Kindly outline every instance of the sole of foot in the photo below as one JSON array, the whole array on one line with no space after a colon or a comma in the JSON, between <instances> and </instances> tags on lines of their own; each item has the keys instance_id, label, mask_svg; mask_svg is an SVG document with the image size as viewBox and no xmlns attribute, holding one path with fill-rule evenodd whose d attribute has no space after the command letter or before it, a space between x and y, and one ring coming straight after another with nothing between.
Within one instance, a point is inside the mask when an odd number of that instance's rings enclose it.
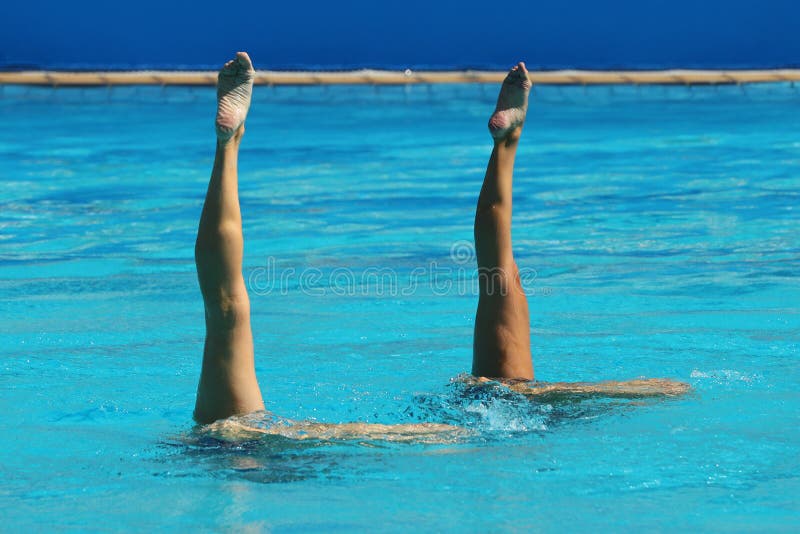
<instances>
[{"instance_id":1,"label":"sole of foot","mask_svg":"<svg viewBox=\"0 0 800 534\"><path fill-rule=\"evenodd\" d=\"M253 83L255 72L251 60L246 52L237 52L236 57L225 64L218 74L217 91L218 105L215 124L218 139L223 142L227 142L243 129L243 125L248 112L251 100Z\"/></svg>"},{"instance_id":2,"label":"sole of foot","mask_svg":"<svg viewBox=\"0 0 800 534\"><path fill-rule=\"evenodd\" d=\"M520 62L510 70L502 85L495 110L489 120L488 127L493 138L497 141L502 141L518 139L526 116L528 104L528 97L532 84L528 76L528 72L523 62Z\"/></svg>"}]
</instances>

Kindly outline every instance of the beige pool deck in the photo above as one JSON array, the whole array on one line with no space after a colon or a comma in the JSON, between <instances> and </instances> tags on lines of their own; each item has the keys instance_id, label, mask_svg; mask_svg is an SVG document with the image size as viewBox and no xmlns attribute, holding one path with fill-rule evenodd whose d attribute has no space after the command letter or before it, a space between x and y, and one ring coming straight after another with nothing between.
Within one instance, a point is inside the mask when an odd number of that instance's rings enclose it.
<instances>
[{"instance_id":1,"label":"beige pool deck","mask_svg":"<svg viewBox=\"0 0 800 534\"><path fill-rule=\"evenodd\" d=\"M530 76L534 84L575 85L618 85L625 84L710 85L800 81L800 69L756 70L682 70L626 71L591 71L585 70L531 71ZM391 71L369 69L352 71L278 71L260 70L256 72L255 83L261 85L397 85L463 83L500 83L507 73L496 71ZM213 71L110 71L106 72L50 71L16 71L12 72L0 72L0 84L60 87L78 86L150 85L207 86L215 84L217 73Z\"/></svg>"}]
</instances>

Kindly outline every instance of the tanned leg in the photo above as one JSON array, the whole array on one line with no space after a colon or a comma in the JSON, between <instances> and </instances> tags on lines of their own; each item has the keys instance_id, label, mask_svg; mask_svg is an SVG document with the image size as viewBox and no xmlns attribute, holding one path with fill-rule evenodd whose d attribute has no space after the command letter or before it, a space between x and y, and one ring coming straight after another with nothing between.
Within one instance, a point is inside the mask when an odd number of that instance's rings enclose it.
<instances>
[{"instance_id":1,"label":"tanned leg","mask_svg":"<svg viewBox=\"0 0 800 534\"><path fill-rule=\"evenodd\" d=\"M513 258L511 232L512 202L512 182L515 157L526 113L531 84L524 64L520 63L511 70L503 83L496 108L489 122L489 128L494 140L494 144L476 209L474 232L479 273L479 300L475 322L472 375L482 377L531 380L534 376L530 345L528 302L520 282L519 271Z\"/></svg>"},{"instance_id":2,"label":"tanned leg","mask_svg":"<svg viewBox=\"0 0 800 534\"><path fill-rule=\"evenodd\" d=\"M630 398L679 396L690 390L688 384L668 379L659 378L591 383L515 383L513 379L533 380L534 376L530 347L528 306L512 251L511 230L513 168L517 148L527 110L528 98L531 85L524 64L520 63L509 72L503 84L496 109L489 122L489 128L494 140L494 146L478 202L475 220L475 238L480 280L480 294L475 326L473 364L474 383L488 382L487 378L511 379L510 387L515 391L550 402L600 396Z\"/></svg>"},{"instance_id":3,"label":"tanned leg","mask_svg":"<svg viewBox=\"0 0 800 534\"><path fill-rule=\"evenodd\" d=\"M218 108L216 120L217 139L215 160L199 225L195 249L195 258L199 283L205 306L206 335L201 373L194 414L195 420L201 423L209 423L229 416L265 409L255 374L253 343L250 320L250 304L242 273L243 239L238 193L237 167L239 146L244 132L244 121L249 108L254 71L247 53L239 52L234 60L228 62L220 72L218 80Z\"/></svg>"}]
</instances>

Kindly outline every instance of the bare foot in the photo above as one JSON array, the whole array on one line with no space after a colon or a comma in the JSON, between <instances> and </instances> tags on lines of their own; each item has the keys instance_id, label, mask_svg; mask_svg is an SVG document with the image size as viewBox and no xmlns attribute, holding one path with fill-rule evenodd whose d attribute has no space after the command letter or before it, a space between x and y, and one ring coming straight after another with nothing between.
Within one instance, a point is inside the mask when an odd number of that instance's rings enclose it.
<instances>
[{"instance_id":1,"label":"bare foot","mask_svg":"<svg viewBox=\"0 0 800 534\"><path fill-rule=\"evenodd\" d=\"M234 135L244 123L251 101L252 89L255 72L251 60L246 52L237 52L236 58L226 63L219 73L217 87L218 108L216 116L216 130L218 139L225 144Z\"/></svg>"},{"instance_id":2,"label":"bare foot","mask_svg":"<svg viewBox=\"0 0 800 534\"><path fill-rule=\"evenodd\" d=\"M510 70L502 85L495 110L489 120L488 127L493 138L497 141L519 138L522 126L525 119L528 105L528 97L532 84L528 77L528 72L523 62L520 62Z\"/></svg>"}]
</instances>

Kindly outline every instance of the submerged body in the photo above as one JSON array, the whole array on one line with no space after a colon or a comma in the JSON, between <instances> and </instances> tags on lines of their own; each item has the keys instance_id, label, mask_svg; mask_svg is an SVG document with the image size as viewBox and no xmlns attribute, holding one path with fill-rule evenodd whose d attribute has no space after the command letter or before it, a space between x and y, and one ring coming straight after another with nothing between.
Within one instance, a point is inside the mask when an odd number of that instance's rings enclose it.
<instances>
[{"instance_id":1,"label":"submerged body","mask_svg":"<svg viewBox=\"0 0 800 534\"><path fill-rule=\"evenodd\" d=\"M335 424L310 421L297 421L277 417L267 412L255 412L243 417L231 417L216 421L204 427L205 434L228 441L239 441L249 439L256 439L263 436L273 436L296 440L376 441L403 442L448 443L470 435L469 431L460 427L445 424L423 423L398 424L352 423L341 423Z\"/></svg>"},{"instance_id":2,"label":"submerged body","mask_svg":"<svg viewBox=\"0 0 800 534\"><path fill-rule=\"evenodd\" d=\"M391 425L357 423L335 424L290 421L272 417L267 426L252 425L237 419L221 421L235 415L266 412L255 372L253 339L250 321L250 303L242 271L243 243L241 215L238 196L238 154L251 97L255 71L247 54L240 51L220 72L218 82L217 139L215 160L198 229L195 252L198 279L205 305L206 336L194 415L196 422L204 424L214 423L209 429L246 433L278 435L293 439L377 439L393 441L441 441L465 434L462 429L448 425L426 423ZM511 246L511 206L513 165L526 113L530 83L523 63L511 70L502 87L496 108L489 121L494 145L476 210L475 235L480 290L473 347L473 380L477 385L498 378L513 390L532 397L619 396L637 397L675 395L687 390L686 384L662 379L641 380L628 382L535 384L531 357L528 303L521 285Z\"/></svg>"},{"instance_id":3,"label":"submerged body","mask_svg":"<svg viewBox=\"0 0 800 534\"><path fill-rule=\"evenodd\" d=\"M664 378L645 378L623 381L579 382L543 382L509 379L495 379L465 375L459 379L468 385L480 385L499 384L513 391L544 402L556 402L560 400L575 400L599 397L636 399L646 397L673 397L685 394L690 390L690 386L686 383Z\"/></svg>"}]
</instances>

